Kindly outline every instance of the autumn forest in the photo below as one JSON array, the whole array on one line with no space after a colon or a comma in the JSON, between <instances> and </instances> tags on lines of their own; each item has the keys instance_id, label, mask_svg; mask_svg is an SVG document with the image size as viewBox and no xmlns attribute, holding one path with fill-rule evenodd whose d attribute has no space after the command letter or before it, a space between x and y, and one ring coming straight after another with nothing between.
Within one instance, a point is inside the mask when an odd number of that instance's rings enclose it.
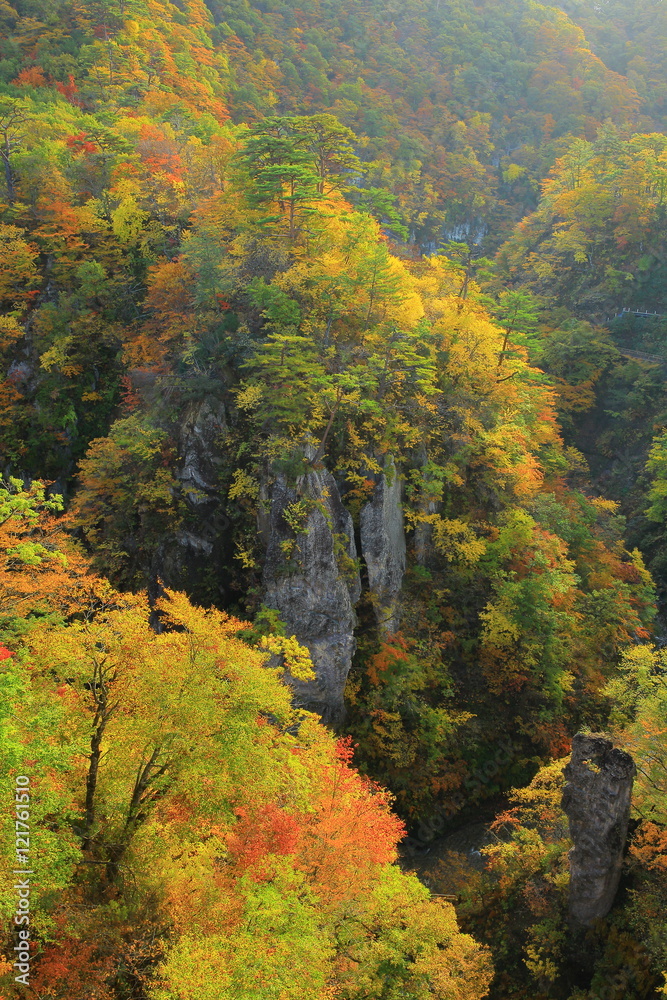
<instances>
[{"instance_id":1,"label":"autumn forest","mask_svg":"<svg viewBox=\"0 0 667 1000\"><path fill-rule=\"evenodd\" d=\"M0 0L0 1000L657 1000L667 992L667 9L659 0L235 0Z\"/></svg>"}]
</instances>

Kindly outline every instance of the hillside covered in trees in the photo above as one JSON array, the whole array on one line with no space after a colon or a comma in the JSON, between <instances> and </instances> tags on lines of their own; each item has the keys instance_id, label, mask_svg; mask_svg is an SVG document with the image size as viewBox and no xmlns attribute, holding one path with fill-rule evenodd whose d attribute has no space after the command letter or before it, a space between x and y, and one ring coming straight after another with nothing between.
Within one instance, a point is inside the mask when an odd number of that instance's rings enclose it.
<instances>
[{"instance_id":1,"label":"hillside covered in trees","mask_svg":"<svg viewBox=\"0 0 667 1000\"><path fill-rule=\"evenodd\" d=\"M0 0L0 753L3 776L0 997L81 1000L657 1000L667 988L667 754L664 602L667 584L667 10L660 2L489 0L260 0ZM628 839L614 827L620 884L608 907L582 925L572 914L574 734L605 733L636 768ZM17 937L16 839L29 820L30 938ZM446 850L448 835L483 825L480 859ZM29 981L17 979L14 953L29 950Z\"/></svg>"}]
</instances>

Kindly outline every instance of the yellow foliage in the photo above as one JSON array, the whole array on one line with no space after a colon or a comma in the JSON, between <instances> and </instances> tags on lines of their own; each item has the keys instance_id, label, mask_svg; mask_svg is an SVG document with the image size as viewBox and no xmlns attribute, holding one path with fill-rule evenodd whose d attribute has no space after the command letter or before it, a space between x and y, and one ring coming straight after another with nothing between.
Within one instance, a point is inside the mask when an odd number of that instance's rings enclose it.
<instances>
[{"instance_id":1,"label":"yellow foliage","mask_svg":"<svg viewBox=\"0 0 667 1000\"><path fill-rule=\"evenodd\" d=\"M0 352L12 347L25 333L15 317L11 315L4 315L0 317Z\"/></svg>"},{"instance_id":2,"label":"yellow foliage","mask_svg":"<svg viewBox=\"0 0 667 1000\"><path fill-rule=\"evenodd\" d=\"M284 666L294 678L303 681L308 681L316 678L309 650L300 644L295 636L287 637L272 635L262 637L259 647L282 657Z\"/></svg>"},{"instance_id":3,"label":"yellow foliage","mask_svg":"<svg viewBox=\"0 0 667 1000\"><path fill-rule=\"evenodd\" d=\"M242 469L238 469L234 472L231 486L228 493L228 498L233 500L243 497L247 497L253 500L257 499L259 495L259 483Z\"/></svg>"},{"instance_id":4,"label":"yellow foliage","mask_svg":"<svg viewBox=\"0 0 667 1000\"><path fill-rule=\"evenodd\" d=\"M254 554L252 546L246 544L241 540L237 540L235 545L236 551L235 557L241 564L244 569L250 570L258 568L258 564Z\"/></svg>"},{"instance_id":5,"label":"yellow foliage","mask_svg":"<svg viewBox=\"0 0 667 1000\"><path fill-rule=\"evenodd\" d=\"M123 197L118 205L111 214L112 220L112 229L114 233L123 243L128 244L136 242L149 216L147 212L143 211L138 204L134 195L130 194Z\"/></svg>"},{"instance_id":6,"label":"yellow foliage","mask_svg":"<svg viewBox=\"0 0 667 1000\"><path fill-rule=\"evenodd\" d=\"M601 497L588 497L588 503L595 508L598 512L603 513L615 514L618 510L621 504L612 500Z\"/></svg>"},{"instance_id":7,"label":"yellow foliage","mask_svg":"<svg viewBox=\"0 0 667 1000\"><path fill-rule=\"evenodd\" d=\"M77 605L83 591L90 583L90 578L86 578L88 564L77 551L65 531L67 524L54 518L50 512L61 509L60 498L46 499L44 485L36 480L26 492L19 480L10 480L9 489L0 486L0 612L24 615L34 609L69 608Z\"/></svg>"},{"instance_id":8,"label":"yellow foliage","mask_svg":"<svg viewBox=\"0 0 667 1000\"><path fill-rule=\"evenodd\" d=\"M483 635L485 643L502 648L511 646L518 641L522 633L520 625L512 618L511 613L513 609L511 603L506 599L501 597L496 603L489 602L484 611L480 615L480 619L484 622Z\"/></svg>"},{"instance_id":9,"label":"yellow foliage","mask_svg":"<svg viewBox=\"0 0 667 1000\"><path fill-rule=\"evenodd\" d=\"M39 277L37 262L39 252L37 246L27 242L21 229L15 226L0 223L0 301L11 308L15 308L24 302L32 289L38 285Z\"/></svg>"},{"instance_id":10,"label":"yellow foliage","mask_svg":"<svg viewBox=\"0 0 667 1000\"><path fill-rule=\"evenodd\" d=\"M429 521L433 526L433 538L436 549L452 561L461 561L470 565L477 563L486 550L486 542L477 536L471 526L459 519L445 519L435 515L431 515L421 518L422 521Z\"/></svg>"},{"instance_id":11,"label":"yellow foliage","mask_svg":"<svg viewBox=\"0 0 667 1000\"><path fill-rule=\"evenodd\" d=\"M247 411L255 410L262 401L264 394L264 390L262 386L258 384L249 384L236 392L236 404L238 408Z\"/></svg>"},{"instance_id":12,"label":"yellow foliage","mask_svg":"<svg viewBox=\"0 0 667 1000\"><path fill-rule=\"evenodd\" d=\"M63 369L67 362L68 353L74 342L74 338L72 334L68 334L57 339L48 350L44 352L40 358L40 367L47 371L50 371L55 368Z\"/></svg>"}]
</instances>

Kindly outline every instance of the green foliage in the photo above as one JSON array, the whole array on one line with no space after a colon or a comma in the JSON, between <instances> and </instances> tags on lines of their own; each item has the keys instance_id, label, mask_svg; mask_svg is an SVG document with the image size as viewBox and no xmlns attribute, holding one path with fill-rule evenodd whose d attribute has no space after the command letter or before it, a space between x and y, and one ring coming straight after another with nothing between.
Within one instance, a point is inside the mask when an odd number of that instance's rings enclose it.
<instances>
[{"instance_id":1,"label":"green foliage","mask_svg":"<svg viewBox=\"0 0 667 1000\"><path fill-rule=\"evenodd\" d=\"M563 784L562 768L565 761L553 762L541 768L528 786L511 794L509 808L497 817L491 828L496 837L491 845L483 849L486 865L484 872L473 874L469 884L460 887L463 898L461 910L466 928L491 944L498 969L492 995L500 996L518 989L543 997L560 995L561 980L570 944L566 912L568 879L567 854L570 844L567 835L567 820L560 808Z\"/></svg>"},{"instance_id":2,"label":"green foliage","mask_svg":"<svg viewBox=\"0 0 667 1000\"><path fill-rule=\"evenodd\" d=\"M653 478L653 483L648 493L649 505L647 509L647 516L653 521L663 524L667 519L667 432L663 433L655 439L648 458L647 467Z\"/></svg>"},{"instance_id":3,"label":"green foliage","mask_svg":"<svg viewBox=\"0 0 667 1000\"><path fill-rule=\"evenodd\" d=\"M157 544L175 528L179 521L175 479L170 467L173 460L173 447L165 433L151 425L144 417L132 416L115 422L108 437L92 442L88 455L81 464L80 487L74 512L75 523L81 528L87 543L93 551L93 563L112 579L130 587L140 586L146 581Z\"/></svg>"},{"instance_id":4,"label":"green foliage","mask_svg":"<svg viewBox=\"0 0 667 1000\"><path fill-rule=\"evenodd\" d=\"M595 313L604 320L624 308L661 313L664 308L661 245L666 194L665 137L661 134L637 134L625 139L611 124L600 129L596 142L573 141L565 155L558 159L544 186L542 199L536 211L525 220L498 254L503 274L517 278L539 293L555 297L560 305L567 305L578 313Z\"/></svg>"},{"instance_id":5,"label":"green foliage","mask_svg":"<svg viewBox=\"0 0 667 1000\"><path fill-rule=\"evenodd\" d=\"M445 793L445 802L462 780L462 767L452 767L452 757L459 756L463 728L471 715L456 710L452 704L452 684L435 655L430 653L427 646L408 639L399 633L386 640L374 652L364 649L365 669L361 676L352 675L346 691L352 714L351 727L359 746L358 752L365 765L394 791L400 809L412 818L426 817L438 792Z\"/></svg>"},{"instance_id":6,"label":"green foliage","mask_svg":"<svg viewBox=\"0 0 667 1000\"><path fill-rule=\"evenodd\" d=\"M7 483L0 483L0 526L4 525L10 518L19 519L29 525L35 524L39 518L40 511L60 512L63 508L62 496L47 497L44 484L37 482L33 483L26 489L20 479L10 477Z\"/></svg>"}]
</instances>

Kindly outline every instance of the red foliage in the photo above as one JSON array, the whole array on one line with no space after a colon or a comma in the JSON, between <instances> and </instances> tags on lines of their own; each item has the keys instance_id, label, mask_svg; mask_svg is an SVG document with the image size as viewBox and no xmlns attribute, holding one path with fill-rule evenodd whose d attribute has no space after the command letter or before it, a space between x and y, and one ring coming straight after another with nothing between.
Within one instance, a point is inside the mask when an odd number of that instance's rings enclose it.
<instances>
[{"instance_id":1,"label":"red foliage","mask_svg":"<svg viewBox=\"0 0 667 1000\"><path fill-rule=\"evenodd\" d=\"M351 765L354 755L355 744L352 743L352 736L347 736L339 739L336 744L335 753L338 760L347 765Z\"/></svg>"},{"instance_id":2,"label":"red foliage","mask_svg":"<svg viewBox=\"0 0 667 1000\"><path fill-rule=\"evenodd\" d=\"M74 135L67 136L66 143L68 147L77 153L82 154L88 154L98 152L98 144L89 137L83 131Z\"/></svg>"},{"instance_id":3,"label":"red foliage","mask_svg":"<svg viewBox=\"0 0 667 1000\"><path fill-rule=\"evenodd\" d=\"M303 869L311 876L323 903L335 903L353 895L361 880L367 879L375 867L395 860L397 843L405 834L404 824L390 809L390 795L375 783L357 773L349 764L353 750L350 738L338 742L335 759L327 767L324 780L313 796L315 811L304 818L303 840L299 852Z\"/></svg>"},{"instance_id":4,"label":"red foliage","mask_svg":"<svg viewBox=\"0 0 667 1000\"><path fill-rule=\"evenodd\" d=\"M571 738L564 720L559 720L548 722L541 720L537 729L536 735L545 750L545 755L552 758L557 759L565 756L570 752L571 746Z\"/></svg>"},{"instance_id":5,"label":"red foliage","mask_svg":"<svg viewBox=\"0 0 667 1000\"><path fill-rule=\"evenodd\" d=\"M636 584L641 582L641 577L637 568L633 563L627 562L619 562L615 569L615 575L626 583L632 583Z\"/></svg>"},{"instance_id":6,"label":"red foliage","mask_svg":"<svg viewBox=\"0 0 667 1000\"><path fill-rule=\"evenodd\" d=\"M228 847L238 867L243 871L253 868L252 875L260 881L270 877L270 871L265 863L271 855L287 856L296 853L300 839L300 825L298 819L272 803L268 803L261 808L249 810L240 807L235 810L238 820L237 824L227 838Z\"/></svg>"},{"instance_id":7,"label":"red foliage","mask_svg":"<svg viewBox=\"0 0 667 1000\"><path fill-rule=\"evenodd\" d=\"M382 643L379 651L370 660L368 666L368 673L371 683L376 686L382 683L381 675L391 667L409 661L409 643L401 634L397 634Z\"/></svg>"},{"instance_id":8,"label":"red foliage","mask_svg":"<svg viewBox=\"0 0 667 1000\"><path fill-rule=\"evenodd\" d=\"M66 937L59 944L47 945L31 975L31 993L39 998L85 997L89 1000L112 1000L112 992L106 985L106 981L111 975L113 963L111 957L99 958L97 954L97 945Z\"/></svg>"},{"instance_id":9,"label":"red foliage","mask_svg":"<svg viewBox=\"0 0 667 1000\"><path fill-rule=\"evenodd\" d=\"M3 661L12 657L13 653L1 644L0 646L0 661Z\"/></svg>"},{"instance_id":10,"label":"red foliage","mask_svg":"<svg viewBox=\"0 0 667 1000\"><path fill-rule=\"evenodd\" d=\"M142 160L150 169L152 173L161 172L175 180L180 180L183 168L182 161L175 143L163 134L162 130L151 124L146 124L141 129L138 149Z\"/></svg>"},{"instance_id":11,"label":"red foliage","mask_svg":"<svg viewBox=\"0 0 667 1000\"><path fill-rule=\"evenodd\" d=\"M121 378L121 407L124 413L128 414L137 410L141 405L142 400L136 390L131 377L128 373Z\"/></svg>"},{"instance_id":12,"label":"red foliage","mask_svg":"<svg viewBox=\"0 0 667 1000\"><path fill-rule=\"evenodd\" d=\"M68 83L64 84L60 82L56 82L55 87L73 106L82 107L82 101L75 96L79 91L74 81L73 74L68 74Z\"/></svg>"}]
</instances>

